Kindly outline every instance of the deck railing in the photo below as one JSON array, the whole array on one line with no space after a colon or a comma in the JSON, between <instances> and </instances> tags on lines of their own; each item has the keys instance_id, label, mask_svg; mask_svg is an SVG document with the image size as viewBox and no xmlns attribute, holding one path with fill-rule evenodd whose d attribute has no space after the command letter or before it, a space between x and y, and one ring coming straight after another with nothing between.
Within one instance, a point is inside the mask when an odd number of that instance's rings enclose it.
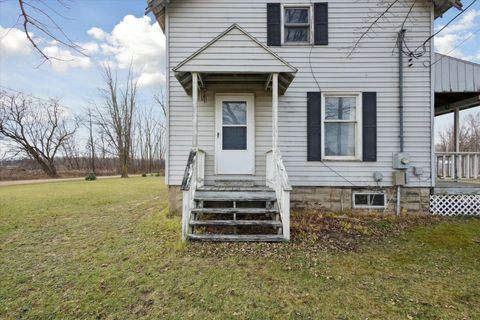
<instances>
[{"instance_id":1,"label":"deck railing","mask_svg":"<svg viewBox=\"0 0 480 320\"><path fill-rule=\"evenodd\" d=\"M480 152L436 152L437 177L443 179L467 179L465 180L478 179L480 176Z\"/></svg>"},{"instance_id":2,"label":"deck railing","mask_svg":"<svg viewBox=\"0 0 480 320\"><path fill-rule=\"evenodd\" d=\"M278 207L282 221L283 236L285 240L290 240L290 194L291 188L286 170L284 166L280 150L275 149L267 152L266 181L267 185L274 189L276 194Z\"/></svg>"},{"instance_id":3,"label":"deck railing","mask_svg":"<svg viewBox=\"0 0 480 320\"><path fill-rule=\"evenodd\" d=\"M196 189L202 187L204 184L205 158L205 153L203 150L196 148L192 148L189 155L182 182L181 189L183 191L182 228L182 239L186 240L188 232L191 210L195 205L195 193Z\"/></svg>"}]
</instances>

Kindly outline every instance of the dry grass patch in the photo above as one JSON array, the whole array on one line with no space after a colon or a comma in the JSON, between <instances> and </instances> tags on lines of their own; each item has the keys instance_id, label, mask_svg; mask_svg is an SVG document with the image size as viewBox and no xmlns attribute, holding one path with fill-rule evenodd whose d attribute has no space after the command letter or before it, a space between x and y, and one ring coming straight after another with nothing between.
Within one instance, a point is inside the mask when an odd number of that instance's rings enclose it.
<instances>
[{"instance_id":1,"label":"dry grass patch","mask_svg":"<svg viewBox=\"0 0 480 320\"><path fill-rule=\"evenodd\" d=\"M180 218L166 218L167 190L160 179L156 177L120 179L0 187L0 318L11 319L427 319L480 319L480 289L480 220L471 218L407 220L320 215L316 213L293 215L292 227L293 242L286 244L216 244L184 243L180 241Z\"/></svg>"}]
</instances>

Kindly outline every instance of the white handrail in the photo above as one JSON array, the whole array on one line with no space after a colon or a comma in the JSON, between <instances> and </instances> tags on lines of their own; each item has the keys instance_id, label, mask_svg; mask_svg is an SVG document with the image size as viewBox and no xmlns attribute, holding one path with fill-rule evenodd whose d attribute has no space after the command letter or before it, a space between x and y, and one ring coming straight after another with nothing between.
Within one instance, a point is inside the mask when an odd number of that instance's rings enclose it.
<instances>
[{"instance_id":1,"label":"white handrail","mask_svg":"<svg viewBox=\"0 0 480 320\"><path fill-rule=\"evenodd\" d=\"M443 179L478 179L480 176L480 152L435 152L436 158L437 177Z\"/></svg>"},{"instance_id":2,"label":"white handrail","mask_svg":"<svg viewBox=\"0 0 480 320\"><path fill-rule=\"evenodd\" d=\"M282 157L279 149L276 148L267 152L267 168L266 181L267 185L274 189L276 194L278 207L282 221L282 226L283 236L285 240L290 240L290 192L292 189L288 179L288 175L284 166Z\"/></svg>"},{"instance_id":3,"label":"white handrail","mask_svg":"<svg viewBox=\"0 0 480 320\"><path fill-rule=\"evenodd\" d=\"M181 189L183 192L182 229L182 240L186 240L189 232L189 225L191 217L191 211L195 206L195 190L204 185L205 159L205 153L203 150L196 148L192 148L190 152L182 183Z\"/></svg>"}]
</instances>

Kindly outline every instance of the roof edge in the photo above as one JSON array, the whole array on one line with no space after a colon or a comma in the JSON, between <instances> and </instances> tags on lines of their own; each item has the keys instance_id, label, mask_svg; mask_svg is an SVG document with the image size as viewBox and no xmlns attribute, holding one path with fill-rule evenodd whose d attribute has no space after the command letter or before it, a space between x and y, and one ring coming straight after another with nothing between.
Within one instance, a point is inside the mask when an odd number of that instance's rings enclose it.
<instances>
[{"instance_id":1,"label":"roof edge","mask_svg":"<svg viewBox=\"0 0 480 320\"><path fill-rule=\"evenodd\" d=\"M279 60L288 67L290 68L292 73L297 73L298 69L294 67L271 50L238 25L238 24L234 23L224 31L211 40L180 63L171 70L176 71L184 65L190 61L209 47L214 43L233 29L237 29L253 41L264 49L269 53Z\"/></svg>"}]
</instances>

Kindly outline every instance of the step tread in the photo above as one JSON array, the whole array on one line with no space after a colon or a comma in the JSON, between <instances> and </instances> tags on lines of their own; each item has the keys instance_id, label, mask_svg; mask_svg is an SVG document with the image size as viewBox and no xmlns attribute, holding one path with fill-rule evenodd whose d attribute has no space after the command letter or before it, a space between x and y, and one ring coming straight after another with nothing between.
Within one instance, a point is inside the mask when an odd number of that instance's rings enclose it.
<instances>
[{"instance_id":1,"label":"step tread","mask_svg":"<svg viewBox=\"0 0 480 320\"><path fill-rule=\"evenodd\" d=\"M194 208L191 212L197 213L224 214L257 214L278 213L278 209L256 208Z\"/></svg>"},{"instance_id":2,"label":"step tread","mask_svg":"<svg viewBox=\"0 0 480 320\"><path fill-rule=\"evenodd\" d=\"M202 186L197 189L197 191L225 191L229 192L234 191L249 191L256 192L260 191L271 192L275 191L272 188L264 186Z\"/></svg>"},{"instance_id":3,"label":"step tread","mask_svg":"<svg viewBox=\"0 0 480 320\"><path fill-rule=\"evenodd\" d=\"M191 234L187 237L191 240L196 241L214 241L225 242L229 241L244 242L279 242L284 241L283 236L279 235L234 235L212 234Z\"/></svg>"},{"instance_id":4,"label":"step tread","mask_svg":"<svg viewBox=\"0 0 480 320\"><path fill-rule=\"evenodd\" d=\"M269 220L193 220L195 221L190 221L190 225L197 226L264 226L281 227L282 225L281 221Z\"/></svg>"},{"instance_id":5,"label":"step tread","mask_svg":"<svg viewBox=\"0 0 480 320\"><path fill-rule=\"evenodd\" d=\"M275 192L271 191L234 191L196 191L195 194L195 200L212 201L275 201L276 199Z\"/></svg>"}]
</instances>

